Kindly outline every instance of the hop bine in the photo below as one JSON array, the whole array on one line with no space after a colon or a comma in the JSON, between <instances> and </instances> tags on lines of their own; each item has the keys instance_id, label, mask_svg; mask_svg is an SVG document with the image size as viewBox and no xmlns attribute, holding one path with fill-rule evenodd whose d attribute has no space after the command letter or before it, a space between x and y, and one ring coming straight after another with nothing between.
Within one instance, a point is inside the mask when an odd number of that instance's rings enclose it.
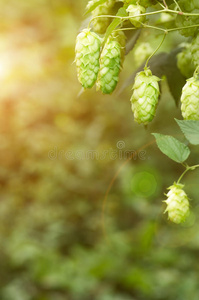
<instances>
[{"instance_id":1,"label":"hop bine","mask_svg":"<svg viewBox=\"0 0 199 300\"><path fill-rule=\"evenodd\" d=\"M186 220L190 213L189 206L189 201L187 196L184 190L183 189L184 185L175 183L173 185L169 187L169 192L165 195L167 196L167 200L163 201L167 204L167 207L164 213L168 212L168 218L173 222L177 224L184 222Z\"/></svg>"},{"instance_id":2,"label":"hop bine","mask_svg":"<svg viewBox=\"0 0 199 300\"><path fill-rule=\"evenodd\" d=\"M132 105L132 110L134 113L134 117L135 121L139 123L143 123L145 125L152 121L155 115L159 97L160 94L158 81L161 79L155 76L151 73L150 69L145 69L147 70L142 71L137 74L135 78L135 82L133 88L133 93L131 99L130 98Z\"/></svg>"}]
</instances>

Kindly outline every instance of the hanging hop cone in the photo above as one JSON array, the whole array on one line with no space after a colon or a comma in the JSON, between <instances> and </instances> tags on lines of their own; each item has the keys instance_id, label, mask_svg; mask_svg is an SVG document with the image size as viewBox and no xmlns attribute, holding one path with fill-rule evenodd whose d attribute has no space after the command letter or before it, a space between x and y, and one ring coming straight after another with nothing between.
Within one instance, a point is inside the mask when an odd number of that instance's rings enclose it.
<instances>
[{"instance_id":1,"label":"hanging hop cone","mask_svg":"<svg viewBox=\"0 0 199 300\"><path fill-rule=\"evenodd\" d=\"M133 93L131 99L130 98L132 105L132 110L134 113L134 118L136 122L145 124L146 125L153 120L154 117L156 112L156 108L158 103L158 99L160 94L158 81L161 79L151 74L150 68L143 71L138 73L137 73L133 87Z\"/></svg>"},{"instance_id":2,"label":"hanging hop cone","mask_svg":"<svg viewBox=\"0 0 199 300\"><path fill-rule=\"evenodd\" d=\"M173 222L177 224L184 222L189 215L190 214L189 205L189 201L187 196L184 190L183 189L184 185L175 183L173 185L169 187L169 192L165 195L167 196L167 200L163 201L167 204L167 207L164 213L168 212L168 218Z\"/></svg>"},{"instance_id":3,"label":"hanging hop cone","mask_svg":"<svg viewBox=\"0 0 199 300\"><path fill-rule=\"evenodd\" d=\"M147 42L141 42L143 43L138 43L138 47L136 44L136 47L134 51L134 58L136 65L140 65L142 63L152 54L153 50L149 43Z\"/></svg>"},{"instance_id":4,"label":"hanging hop cone","mask_svg":"<svg viewBox=\"0 0 199 300\"><path fill-rule=\"evenodd\" d=\"M199 34L197 34L195 38L192 40L190 49L191 53L190 55L192 56L192 59L195 66L196 68L199 64Z\"/></svg>"},{"instance_id":5,"label":"hanging hop cone","mask_svg":"<svg viewBox=\"0 0 199 300\"><path fill-rule=\"evenodd\" d=\"M126 36L123 31L119 30L121 31L113 31L110 36L108 41L113 40L119 43L121 48L121 68L122 66L124 61L126 48Z\"/></svg>"},{"instance_id":6,"label":"hanging hop cone","mask_svg":"<svg viewBox=\"0 0 199 300\"><path fill-rule=\"evenodd\" d=\"M142 24L140 23L144 23L146 19L146 16L142 16L142 14L146 13L146 9L142 6L138 4L136 5L135 5L132 4L128 6L126 10L129 13L130 19L129 19L132 24L136 27L138 28L141 27Z\"/></svg>"},{"instance_id":7,"label":"hanging hop cone","mask_svg":"<svg viewBox=\"0 0 199 300\"><path fill-rule=\"evenodd\" d=\"M94 84L97 78L97 77L99 70L99 58L100 54L101 40L98 36L98 35L94 33L87 29L85 29L79 34L78 35L76 41L76 46L75 50L76 54L75 60L77 69L77 74L79 82L81 83L84 88L91 88Z\"/></svg>"},{"instance_id":8,"label":"hanging hop cone","mask_svg":"<svg viewBox=\"0 0 199 300\"><path fill-rule=\"evenodd\" d=\"M178 14L176 18L176 26L179 27L184 27L194 25L199 23L199 16L187 16ZM186 0L182 0L178 2L180 7L181 8L183 12L194 13L199 14L199 1L197 0L192 0L188 1ZM192 36L194 36L198 31L198 27L192 27L188 28L180 29L179 31L181 34L182 35L187 37Z\"/></svg>"},{"instance_id":9,"label":"hanging hop cone","mask_svg":"<svg viewBox=\"0 0 199 300\"><path fill-rule=\"evenodd\" d=\"M107 31L106 30L110 23L111 23L112 19L108 17L104 17L96 18L94 17L96 17L104 15L112 15L113 13L113 8L115 4L115 0L107 0L106 2L102 4L97 6L92 12L92 19L93 17L94 19L92 22L93 29L96 33L103 34ZM91 7L97 0L92 0L88 2L87 8Z\"/></svg>"},{"instance_id":10,"label":"hanging hop cone","mask_svg":"<svg viewBox=\"0 0 199 300\"><path fill-rule=\"evenodd\" d=\"M124 59L125 49L125 43L126 39L124 34L121 32L116 32L111 35L107 41L102 51L100 59L100 69L97 80L97 89L99 89L105 94L109 94L113 92L116 87L117 84L119 79L119 75L122 65Z\"/></svg>"},{"instance_id":11,"label":"hanging hop cone","mask_svg":"<svg viewBox=\"0 0 199 300\"><path fill-rule=\"evenodd\" d=\"M199 78L191 77L191 78L187 80L187 82L184 86L182 90L181 100L182 106L181 104L181 109L182 115L185 120L199 120Z\"/></svg>"},{"instance_id":12,"label":"hanging hop cone","mask_svg":"<svg viewBox=\"0 0 199 300\"><path fill-rule=\"evenodd\" d=\"M140 5L146 8L151 6L157 4L157 1L155 0L140 0L139 3ZM131 4L136 5L138 2L138 0L125 0L124 3L129 5Z\"/></svg>"},{"instance_id":13,"label":"hanging hop cone","mask_svg":"<svg viewBox=\"0 0 199 300\"><path fill-rule=\"evenodd\" d=\"M181 46L184 46L184 48L181 52L177 54L177 65L182 74L187 78L189 78L194 75L193 74L195 69L195 66L192 60L191 49L191 44L187 43L185 43Z\"/></svg>"}]
</instances>

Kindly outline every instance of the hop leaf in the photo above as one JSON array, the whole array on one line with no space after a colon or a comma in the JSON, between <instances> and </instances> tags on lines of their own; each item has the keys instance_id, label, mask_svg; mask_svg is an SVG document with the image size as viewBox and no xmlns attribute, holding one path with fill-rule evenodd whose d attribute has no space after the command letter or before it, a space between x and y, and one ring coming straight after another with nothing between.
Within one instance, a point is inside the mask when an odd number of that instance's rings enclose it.
<instances>
[{"instance_id":1,"label":"hop leaf","mask_svg":"<svg viewBox=\"0 0 199 300\"><path fill-rule=\"evenodd\" d=\"M98 75L97 84L97 89L99 89L105 94L109 94L113 92L116 86L119 79L119 75L122 65L124 59L125 49L126 38L123 32L113 32L106 43L101 54L100 61L100 70Z\"/></svg>"},{"instance_id":2,"label":"hop leaf","mask_svg":"<svg viewBox=\"0 0 199 300\"><path fill-rule=\"evenodd\" d=\"M181 100L182 106L181 104L181 109L182 115L185 120L199 120L199 79L194 77L191 77L191 78L187 80L187 82L184 86L182 90Z\"/></svg>"},{"instance_id":3,"label":"hop leaf","mask_svg":"<svg viewBox=\"0 0 199 300\"><path fill-rule=\"evenodd\" d=\"M128 6L126 10L129 14L129 15L131 18L129 19L132 24L136 27L138 28L141 27L142 24L141 23L145 22L146 16L142 16L146 11L146 9L142 6L138 4L136 5L131 4L131 5Z\"/></svg>"},{"instance_id":4,"label":"hop leaf","mask_svg":"<svg viewBox=\"0 0 199 300\"><path fill-rule=\"evenodd\" d=\"M133 93L131 99L130 98L132 105L132 110L134 113L134 117L136 122L145 124L146 125L153 120L154 116L155 116L156 108L158 103L158 99L160 94L158 81L161 79L153 75L149 69L147 69L147 70L139 72L136 76L135 78L135 82L133 88Z\"/></svg>"},{"instance_id":5,"label":"hop leaf","mask_svg":"<svg viewBox=\"0 0 199 300\"><path fill-rule=\"evenodd\" d=\"M169 191L166 195L168 199L164 201L167 205L165 212L168 212L168 218L173 222L177 224L184 222L189 215L190 214L189 205L189 201L187 196L184 190L183 189L184 185L175 183L173 185L169 187Z\"/></svg>"},{"instance_id":6,"label":"hop leaf","mask_svg":"<svg viewBox=\"0 0 199 300\"><path fill-rule=\"evenodd\" d=\"M79 82L81 83L84 88L91 88L94 84L97 78L97 77L99 70L99 58L100 54L101 40L98 35L94 33L87 29L84 29L77 37L76 42L76 46L75 50L76 54L75 60L77 69L77 74Z\"/></svg>"}]
</instances>

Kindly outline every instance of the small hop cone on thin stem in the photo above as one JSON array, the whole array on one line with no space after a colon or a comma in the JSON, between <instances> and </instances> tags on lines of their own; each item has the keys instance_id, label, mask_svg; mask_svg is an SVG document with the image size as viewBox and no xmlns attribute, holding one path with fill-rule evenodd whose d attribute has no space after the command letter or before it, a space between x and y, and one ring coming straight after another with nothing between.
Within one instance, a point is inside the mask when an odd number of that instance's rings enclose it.
<instances>
[{"instance_id":1,"label":"small hop cone on thin stem","mask_svg":"<svg viewBox=\"0 0 199 300\"><path fill-rule=\"evenodd\" d=\"M137 44L136 47L134 51L134 58L136 65L140 65L142 63L152 54L153 50L149 43L147 42L141 42L143 43L139 43L137 47Z\"/></svg>"},{"instance_id":2,"label":"small hop cone on thin stem","mask_svg":"<svg viewBox=\"0 0 199 300\"><path fill-rule=\"evenodd\" d=\"M113 13L113 8L115 4L115 1L113 0L107 0L106 2L101 5L97 6L92 12L92 18L94 18L92 22L93 28L93 29L96 33L103 34L105 33L107 28L111 22L112 20L112 18L105 16L107 15L112 15ZM99 17L103 15L106 15L104 16L106 17ZM93 2L92 0L91 2ZM88 4L89 6L89 3Z\"/></svg>"},{"instance_id":3,"label":"small hop cone on thin stem","mask_svg":"<svg viewBox=\"0 0 199 300\"><path fill-rule=\"evenodd\" d=\"M137 73L133 87L133 93L131 99L130 98L132 105L132 110L134 113L134 120L140 124L148 125L147 124L152 121L155 115L159 97L160 93L158 81L161 79L155 76L151 73L150 69L145 69L145 70L138 73Z\"/></svg>"},{"instance_id":4,"label":"small hop cone on thin stem","mask_svg":"<svg viewBox=\"0 0 199 300\"><path fill-rule=\"evenodd\" d=\"M139 4L144 7L146 8L153 5L157 4L157 1L155 0L139 0ZM138 2L138 0L125 0L124 3L129 5L131 4L136 5Z\"/></svg>"},{"instance_id":5,"label":"small hop cone on thin stem","mask_svg":"<svg viewBox=\"0 0 199 300\"><path fill-rule=\"evenodd\" d=\"M83 31L78 34L76 41L76 46L75 50L76 54L75 59L77 70L77 74L79 82L81 83L84 88L91 88L94 84L97 78L97 77L99 70L99 61L101 44L101 40L99 36L93 32L92 32L88 29L84 29Z\"/></svg>"},{"instance_id":6,"label":"small hop cone on thin stem","mask_svg":"<svg viewBox=\"0 0 199 300\"><path fill-rule=\"evenodd\" d=\"M196 68L199 64L199 34L197 34L195 38L192 39L190 50L191 53L190 54L192 58L193 62Z\"/></svg>"},{"instance_id":7,"label":"small hop cone on thin stem","mask_svg":"<svg viewBox=\"0 0 199 300\"><path fill-rule=\"evenodd\" d=\"M183 189L184 185L175 183L173 185L169 187L169 192L165 195L167 196L167 200L163 201L167 204L167 207L164 213L168 212L168 219L177 224L179 224L185 221L189 215L190 214L189 203L188 197Z\"/></svg>"},{"instance_id":8,"label":"small hop cone on thin stem","mask_svg":"<svg viewBox=\"0 0 199 300\"><path fill-rule=\"evenodd\" d=\"M97 89L99 89L105 94L109 94L113 92L116 87L117 84L119 79L119 74L122 67L123 59L124 61L125 48L126 38L123 32L115 32L117 33L112 33L110 37L108 39L102 51L100 58L100 68L97 80Z\"/></svg>"},{"instance_id":9,"label":"small hop cone on thin stem","mask_svg":"<svg viewBox=\"0 0 199 300\"><path fill-rule=\"evenodd\" d=\"M146 18L145 14L144 17L142 14L146 13L146 9L142 6L138 4L136 5L131 4L131 5L128 6L126 10L129 14L129 19L132 24L136 27L138 28L141 27L142 23L144 23L146 19Z\"/></svg>"},{"instance_id":10,"label":"small hop cone on thin stem","mask_svg":"<svg viewBox=\"0 0 199 300\"><path fill-rule=\"evenodd\" d=\"M181 101L181 109L182 115L185 120L199 120L199 79L197 75L195 76L197 77L192 77L188 79L182 90Z\"/></svg>"},{"instance_id":11,"label":"small hop cone on thin stem","mask_svg":"<svg viewBox=\"0 0 199 300\"><path fill-rule=\"evenodd\" d=\"M187 43L185 43L181 46L184 46L184 48L181 52L177 54L177 64L178 68L185 77L188 78L192 77L194 72L195 68L194 64L192 60L191 48L191 44Z\"/></svg>"}]
</instances>

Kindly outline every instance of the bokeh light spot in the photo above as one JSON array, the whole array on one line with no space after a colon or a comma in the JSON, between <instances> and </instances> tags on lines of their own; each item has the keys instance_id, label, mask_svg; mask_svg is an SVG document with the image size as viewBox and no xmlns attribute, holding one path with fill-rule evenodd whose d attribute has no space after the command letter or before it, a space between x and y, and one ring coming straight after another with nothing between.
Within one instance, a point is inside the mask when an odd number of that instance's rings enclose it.
<instances>
[{"instance_id":1,"label":"bokeh light spot","mask_svg":"<svg viewBox=\"0 0 199 300\"><path fill-rule=\"evenodd\" d=\"M153 174L152 174L148 172L139 172L133 176L131 183L131 189L133 193L139 196L147 197L151 196L155 193L157 186L157 182Z\"/></svg>"}]
</instances>

